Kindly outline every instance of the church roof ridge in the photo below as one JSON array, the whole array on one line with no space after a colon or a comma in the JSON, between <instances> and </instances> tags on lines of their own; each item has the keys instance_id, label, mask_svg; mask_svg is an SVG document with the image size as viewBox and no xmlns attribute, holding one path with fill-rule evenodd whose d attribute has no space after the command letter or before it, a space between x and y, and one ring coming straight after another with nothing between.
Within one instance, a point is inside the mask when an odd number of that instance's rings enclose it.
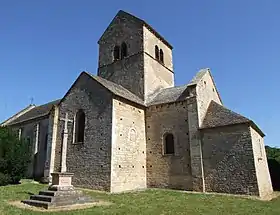
<instances>
[{"instance_id":1,"label":"church roof ridge","mask_svg":"<svg viewBox=\"0 0 280 215\"><path fill-rule=\"evenodd\" d=\"M202 68L204 69L200 69L191 80L188 84L189 86L197 84L203 77L208 71L211 75L210 70L210 68Z\"/></svg>"},{"instance_id":2,"label":"church roof ridge","mask_svg":"<svg viewBox=\"0 0 280 215\"><path fill-rule=\"evenodd\" d=\"M166 45L171 49L173 49L173 46L162 36L149 24L143 19L140 18L130 13L123 10L120 10L119 13L124 13L133 17L136 19L137 19L143 23L143 25L147 27L151 32L155 34L156 38L157 37Z\"/></svg>"},{"instance_id":3,"label":"church roof ridge","mask_svg":"<svg viewBox=\"0 0 280 215\"><path fill-rule=\"evenodd\" d=\"M249 124L255 129L263 136L265 136L265 135L257 125L250 119L225 107L225 106L221 105L216 102L212 100L211 101L206 112L206 114L203 121L201 127L200 125L200 129L204 129L220 127L232 125L243 124Z\"/></svg>"},{"instance_id":4,"label":"church roof ridge","mask_svg":"<svg viewBox=\"0 0 280 215\"><path fill-rule=\"evenodd\" d=\"M169 103L179 101L183 101L184 99L184 98L188 97L188 92L186 91L188 86L186 83L185 85L177 86L170 87L161 89L158 91L149 96L151 99L146 102L147 106Z\"/></svg>"},{"instance_id":5,"label":"church roof ridge","mask_svg":"<svg viewBox=\"0 0 280 215\"><path fill-rule=\"evenodd\" d=\"M31 120L48 115L53 106L59 104L59 103L61 99L57 99L37 106L36 106L14 120L7 124L9 125L13 125L25 122Z\"/></svg>"},{"instance_id":6,"label":"church roof ridge","mask_svg":"<svg viewBox=\"0 0 280 215\"><path fill-rule=\"evenodd\" d=\"M7 119L5 120L1 123L0 122L0 126L4 126L9 124L9 123L13 121L19 117L20 117L21 112L23 114L28 111L31 110L31 109L37 107L33 104L31 104L29 105L16 113Z\"/></svg>"},{"instance_id":7,"label":"church roof ridge","mask_svg":"<svg viewBox=\"0 0 280 215\"><path fill-rule=\"evenodd\" d=\"M91 74L91 73L84 71L82 72L88 75L104 87L108 90L115 95L116 95L123 98L138 104L145 106L144 101L140 98L122 86L110 81L103 78L99 76Z\"/></svg>"},{"instance_id":8,"label":"church roof ridge","mask_svg":"<svg viewBox=\"0 0 280 215\"><path fill-rule=\"evenodd\" d=\"M188 96L188 92L186 92L187 88L190 86L194 86L201 80L204 75L208 72L211 74L209 68L203 68L205 69L200 69L196 74L191 80L189 83L182 85L178 86L174 86L161 89L155 92L151 95L152 98L146 104L150 106L153 105L161 104L184 100L183 98L189 97Z\"/></svg>"}]
</instances>

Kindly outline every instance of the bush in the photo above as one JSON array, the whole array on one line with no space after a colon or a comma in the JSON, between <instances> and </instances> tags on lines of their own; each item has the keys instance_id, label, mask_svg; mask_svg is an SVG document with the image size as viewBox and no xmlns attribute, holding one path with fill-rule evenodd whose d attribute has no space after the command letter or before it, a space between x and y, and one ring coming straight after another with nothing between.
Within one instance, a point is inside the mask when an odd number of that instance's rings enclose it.
<instances>
[{"instance_id":1,"label":"bush","mask_svg":"<svg viewBox=\"0 0 280 215\"><path fill-rule=\"evenodd\" d=\"M30 147L25 140L19 140L16 133L10 129L6 127L0 127L0 173L2 173L0 177L0 186L2 178L4 185L8 179L8 183L16 184L25 176L27 168L31 158L30 153Z\"/></svg>"},{"instance_id":2,"label":"bush","mask_svg":"<svg viewBox=\"0 0 280 215\"><path fill-rule=\"evenodd\" d=\"M280 149L278 148L266 146L266 151L268 163L271 179L273 187L274 190L279 191L280 191Z\"/></svg>"},{"instance_id":3,"label":"bush","mask_svg":"<svg viewBox=\"0 0 280 215\"><path fill-rule=\"evenodd\" d=\"M9 175L5 174L4 174L0 172L0 186L4 186L9 184L11 181L11 179Z\"/></svg>"}]
</instances>

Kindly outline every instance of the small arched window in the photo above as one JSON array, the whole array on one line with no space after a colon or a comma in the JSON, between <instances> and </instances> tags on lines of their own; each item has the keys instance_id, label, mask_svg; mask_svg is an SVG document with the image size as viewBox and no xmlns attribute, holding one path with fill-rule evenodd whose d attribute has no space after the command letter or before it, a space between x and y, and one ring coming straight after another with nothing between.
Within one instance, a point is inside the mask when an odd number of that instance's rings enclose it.
<instances>
[{"instance_id":1,"label":"small arched window","mask_svg":"<svg viewBox=\"0 0 280 215\"><path fill-rule=\"evenodd\" d=\"M159 60L159 49L157 45L155 47L155 56L156 60Z\"/></svg>"},{"instance_id":2,"label":"small arched window","mask_svg":"<svg viewBox=\"0 0 280 215\"><path fill-rule=\"evenodd\" d=\"M116 45L114 48L114 60L119 60L120 58L120 47Z\"/></svg>"},{"instance_id":3,"label":"small arched window","mask_svg":"<svg viewBox=\"0 0 280 215\"><path fill-rule=\"evenodd\" d=\"M75 127L75 143L83 143L84 141L85 122L85 112L84 114L83 110L79 110L76 114Z\"/></svg>"},{"instance_id":4,"label":"small arched window","mask_svg":"<svg viewBox=\"0 0 280 215\"><path fill-rule=\"evenodd\" d=\"M160 62L163 63L164 63L164 54L162 49L160 49Z\"/></svg>"},{"instance_id":5,"label":"small arched window","mask_svg":"<svg viewBox=\"0 0 280 215\"><path fill-rule=\"evenodd\" d=\"M169 133L165 135L164 138L164 154L174 154L174 138L173 134Z\"/></svg>"},{"instance_id":6,"label":"small arched window","mask_svg":"<svg viewBox=\"0 0 280 215\"><path fill-rule=\"evenodd\" d=\"M127 46L125 42L123 42L121 46L121 59L124 59L122 58L127 57Z\"/></svg>"}]
</instances>

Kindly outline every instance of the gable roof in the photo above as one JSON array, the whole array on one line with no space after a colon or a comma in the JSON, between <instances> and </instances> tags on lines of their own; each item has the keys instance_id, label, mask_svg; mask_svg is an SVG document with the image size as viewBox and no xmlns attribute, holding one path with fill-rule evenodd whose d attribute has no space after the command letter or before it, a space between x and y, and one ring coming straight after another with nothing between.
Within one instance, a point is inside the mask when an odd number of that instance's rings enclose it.
<instances>
[{"instance_id":1,"label":"gable roof","mask_svg":"<svg viewBox=\"0 0 280 215\"><path fill-rule=\"evenodd\" d=\"M116 95L123 98L141 105L144 105L144 101L140 98L125 88L120 85L116 84L117 83L112 82L100 77L100 76L93 75L87 72L82 72L89 76L100 84L108 90L115 95Z\"/></svg>"},{"instance_id":2,"label":"gable roof","mask_svg":"<svg viewBox=\"0 0 280 215\"><path fill-rule=\"evenodd\" d=\"M112 93L118 96L133 102L144 106L144 101L137 96L132 93L128 90L121 86L117 84L102 78L98 76L95 76L91 74L86 72L82 72L80 76L83 74L85 74L91 78L95 81L96 81ZM7 123L7 125L15 125L21 123L41 117L47 116L50 112L53 107L53 106L58 105L61 103L62 99L58 99L42 105L33 107L33 108L27 111L27 112L16 118ZM63 98L68 94L66 92L66 94ZM68 91L72 88L74 84L73 84L71 88ZM19 113L23 111L23 110L19 112Z\"/></svg>"},{"instance_id":3,"label":"gable roof","mask_svg":"<svg viewBox=\"0 0 280 215\"><path fill-rule=\"evenodd\" d=\"M149 106L154 105L166 103L169 103L177 101L183 101L188 95L187 89L187 85L182 85L184 86L180 86L167 88L162 89L158 92L157 92L150 96L152 98L148 100L146 104Z\"/></svg>"},{"instance_id":4,"label":"gable roof","mask_svg":"<svg viewBox=\"0 0 280 215\"><path fill-rule=\"evenodd\" d=\"M199 82L203 77L206 73L210 71L210 69L206 68L204 69L200 69L199 72L197 72L190 82L189 81L188 86L195 85L199 83Z\"/></svg>"},{"instance_id":5,"label":"gable roof","mask_svg":"<svg viewBox=\"0 0 280 215\"><path fill-rule=\"evenodd\" d=\"M207 68L203 69L201 69L192 79L188 84L180 86L176 86L162 89L154 93L150 96L151 98L147 101L147 105L154 105L167 103L186 100L185 99L189 96L187 89L188 87L192 87L198 84L205 74L209 73L213 81L213 83L215 87L216 88L213 78L211 75L210 70ZM216 91L220 99L220 96L217 90L217 88Z\"/></svg>"},{"instance_id":6,"label":"gable roof","mask_svg":"<svg viewBox=\"0 0 280 215\"><path fill-rule=\"evenodd\" d=\"M68 94L72 88L82 75L85 75L90 78L94 81L98 82L99 84L105 88L110 92L113 94L125 99L126 99L140 105L145 106L144 101L140 98L125 88L113 82L107 80L99 76L98 76L91 74L88 72L83 71L72 85L70 88L61 100L60 100L59 104L61 103Z\"/></svg>"},{"instance_id":7,"label":"gable roof","mask_svg":"<svg viewBox=\"0 0 280 215\"><path fill-rule=\"evenodd\" d=\"M38 106L37 106L30 110L29 111L8 123L8 125L13 125L27 121L41 117L46 116L48 115L53 106L58 104L60 101L60 99L54 101Z\"/></svg>"},{"instance_id":8,"label":"gable roof","mask_svg":"<svg viewBox=\"0 0 280 215\"><path fill-rule=\"evenodd\" d=\"M257 126L253 121L239 114L228 109L222 105L219 104L212 100L209 105L205 116L201 126L200 129L212 128L239 124L249 124L253 127L263 136L264 136L264 134Z\"/></svg>"},{"instance_id":9,"label":"gable roof","mask_svg":"<svg viewBox=\"0 0 280 215\"><path fill-rule=\"evenodd\" d=\"M205 69L201 69L193 78L189 83L188 86L194 86L198 84L199 82L203 77L205 75L206 75L208 72L212 80L213 84L215 88L215 90L218 96L221 103L222 103L222 100L218 90L217 89L216 85L210 70L209 68L203 68Z\"/></svg>"},{"instance_id":10,"label":"gable roof","mask_svg":"<svg viewBox=\"0 0 280 215\"><path fill-rule=\"evenodd\" d=\"M113 19L109 25L100 38L98 42L99 43L102 39L105 34L105 33L109 28L115 19L115 18L119 16L123 16L134 20L138 22L140 24L144 26L148 29L159 39L167 46L171 49L173 49L172 45L166 40L165 40L163 36L162 36L150 25L145 21L129 13L122 10L119 10L119 11L115 17Z\"/></svg>"},{"instance_id":11,"label":"gable roof","mask_svg":"<svg viewBox=\"0 0 280 215\"><path fill-rule=\"evenodd\" d=\"M24 114L29 111L33 108L37 106L34 105L30 105L28 106L15 114L10 117L1 123L0 122L0 126L5 126L7 125L14 120Z\"/></svg>"}]
</instances>

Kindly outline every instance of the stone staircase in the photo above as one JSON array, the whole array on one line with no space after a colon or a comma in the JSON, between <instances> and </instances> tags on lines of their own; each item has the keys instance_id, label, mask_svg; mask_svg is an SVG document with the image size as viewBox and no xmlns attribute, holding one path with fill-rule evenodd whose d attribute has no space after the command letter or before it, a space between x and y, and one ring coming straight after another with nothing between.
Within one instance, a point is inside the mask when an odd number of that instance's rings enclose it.
<instances>
[{"instance_id":1,"label":"stone staircase","mask_svg":"<svg viewBox=\"0 0 280 215\"><path fill-rule=\"evenodd\" d=\"M92 203L97 201L92 199L88 196L85 196L81 191L73 189L64 190L60 190L49 186L48 190L46 190L40 191L38 195L31 195L29 200L23 200L22 203L27 204L31 206L39 207L47 209L53 208L62 207L78 204Z\"/></svg>"}]
</instances>

